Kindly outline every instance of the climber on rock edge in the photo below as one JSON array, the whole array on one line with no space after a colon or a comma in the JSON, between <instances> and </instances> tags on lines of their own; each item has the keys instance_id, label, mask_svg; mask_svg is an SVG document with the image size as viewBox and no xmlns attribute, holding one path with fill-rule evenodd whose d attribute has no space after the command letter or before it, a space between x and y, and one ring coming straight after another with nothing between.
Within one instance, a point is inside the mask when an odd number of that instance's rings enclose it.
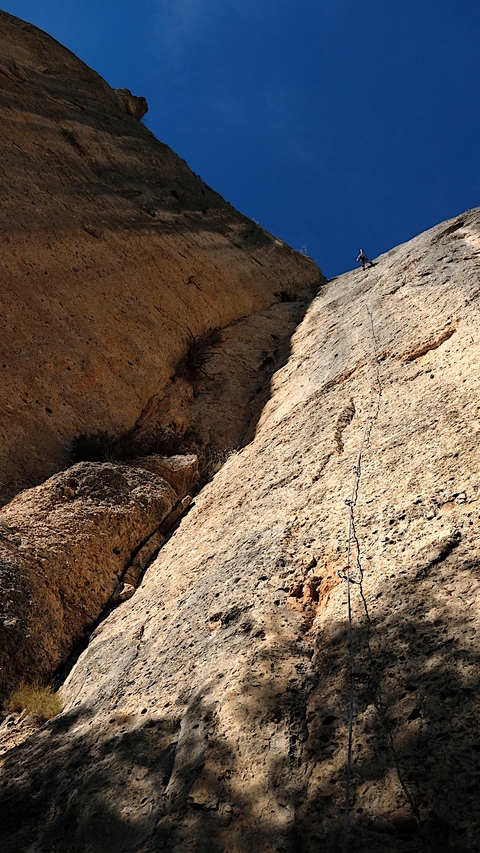
<instances>
[{"instance_id":1,"label":"climber on rock edge","mask_svg":"<svg viewBox=\"0 0 480 853\"><path fill-rule=\"evenodd\" d=\"M356 260L357 260L357 263L361 263L362 265L363 271L364 269L365 271L367 263L370 267L374 266L373 261L372 263L364 253L362 248L360 248L359 251L359 255Z\"/></svg>"}]
</instances>

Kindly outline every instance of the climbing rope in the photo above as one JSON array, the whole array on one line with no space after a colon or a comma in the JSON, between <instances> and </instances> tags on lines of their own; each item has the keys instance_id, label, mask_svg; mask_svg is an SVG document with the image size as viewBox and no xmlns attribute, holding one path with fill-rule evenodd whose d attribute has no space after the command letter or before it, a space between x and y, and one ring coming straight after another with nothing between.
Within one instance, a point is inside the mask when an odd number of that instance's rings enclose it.
<instances>
[{"instance_id":1,"label":"climbing rope","mask_svg":"<svg viewBox=\"0 0 480 853\"><path fill-rule=\"evenodd\" d=\"M350 799L350 788L352 753L355 680L356 677L353 644L352 609L351 604L351 587L353 583L358 584L367 619L370 622L367 606L363 591L363 571L360 559L360 546L356 531L354 512L357 503L360 483L362 456L369 443L372 430L379 413L382 390L379 367L377 343L373 323L373 317L368 305L364 305L370 320L372 334L373 348L372 364L375 368L375 380L371 385L368 415L356 463L353 468L354 480L351 497L345 499L345 503L349 508L349 514L346 567L337 574L347 583L348 633L349 638L350 682L349 724L346 777L343 847L341 853L347 853L348 845L348 834ZM355 544L358 575L356 579L352 578L350 570L352 538Z\"/></svg>"}]
</instances>

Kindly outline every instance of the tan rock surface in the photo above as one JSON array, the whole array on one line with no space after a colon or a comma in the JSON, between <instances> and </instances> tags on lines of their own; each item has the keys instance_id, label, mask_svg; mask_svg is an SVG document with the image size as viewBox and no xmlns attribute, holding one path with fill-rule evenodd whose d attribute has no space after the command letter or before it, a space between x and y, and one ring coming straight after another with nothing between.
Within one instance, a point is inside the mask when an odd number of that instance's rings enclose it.
<instances>
[{"instance_id":1,"label":"tan rock surface","mask_svg":"<svg viewBox=\"0 0 480 853\"><path fill-rule=\"evenodd\" d=\"M188 376L178 376L170 386L150 399L137 423L132 439L141 445L154 446L157 423L168 424L167 434L175 437L183 451L192 450L198 457L202 484L221 467L231 451L236 450L252 437L262 409L270 395L270 380L274 371L285 364L290 352L290 341L292 334L305 315L308 305L306 301L285 301L254 313L215 333L213 342L208 343L197 352L198 366L187 365L183 371Z\"/></svg>"},{"instance_id":2,"label":"tan rock surface","mask_svg":"<svg viewBox=\"0 0 480 853\"><path fill-rule=\"evenodd\" d=\"M134 428L151 399L168 392L173 405L184 384L171 381L191 339L268 307L285 297L309 298L323 277L314 263L296 253L235 210L188 168L187 164L161 143L131 114L142 100L111 89L99 76L46 34L2 12L0 16L0 141L3 173L0 212L0 313L2 320L0 407L0 500L5 502L22 487L36 484L73 461L68 451L75 435L102 430L117 436Z\"/></svg>"},{"instance_id":3,"label":"tan rock surface","mask_svg":"<svg viewBox=\"0 0 480 853\"><path fill-rule=\"evenodd\" d=\"M24 679L28 683L47 680L66 659L74 646L83 640L113 595L113 605L131 596L145 565L164 540L150 540L178 502L178 495L165 479L143 469L108 463L80 463L48 480L41 486L25 491L0 511L0 580L2 591L0 610L0 694L1 698ZM195 467L191 459L189 465L195 483ZM145 539L150 543L146 554ZM163 470L168 467L164 459Z\"/></svg>"},{"instance_id":4,"label":"tan rock surface","mask_svg":"<svg viewBox=\"0 0 480 853\"><path fill-rule=\"evenodd\" d=\"M198 465L198 461L196 456L192 454L183 456L179 455L169 457L153 454L154 455L134 459L131 463L134 467L149 471L166 480L176 493L178 498L182 499L188 494L193 494L197 487L199 478Z\"/></svg>"},{"instance_id":5,"label":"tan rock surface","mask_svg":"<svg viewBox=\"0 0 480 853\"><path fill-rule=\"evenodd\" d=\"M289 361L274 377L271 394L251 443L226 461L147 572L139 590L102 623L63 686L64 712L3 758L0 800L4 822L0 835L3 850L35 853L49 849L134 853L201 851L314 853L341 850L347 755L350 681L346 587L343 575L354 470L366 431L354 517L364 583L352 586L352 624L355 678L349 849L364 853L477 850L480 819L477 791L480 758L478 650L480 411L478 392L480 265L480 212L479 208L430 231L380 257L375 268L339 277L316 299L294 337ZM352 577L361 580L353 542Z\"/></svg>"}]
</instances>

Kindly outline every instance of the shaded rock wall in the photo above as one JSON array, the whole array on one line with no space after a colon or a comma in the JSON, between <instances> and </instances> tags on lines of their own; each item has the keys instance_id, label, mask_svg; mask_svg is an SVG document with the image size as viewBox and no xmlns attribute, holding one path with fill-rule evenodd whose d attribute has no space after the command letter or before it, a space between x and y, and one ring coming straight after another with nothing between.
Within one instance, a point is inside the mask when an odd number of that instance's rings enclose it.
<instances>
[{"instance_id":1,"label":"shaded rock wall","mask_svg":"<svg viewBox=\"0 0 480 853\"><path fill-rule=\"evenodd\" d=\"M36 484L73 461L68 450L75 435L105 430L115 436L134 428L139 418L144 426L149 401L168 392L173 405L184 388L171 382L190 339L264 309L283 298L309 299L323 277L314 263L296 253L235 210L188 168L186 164L126 110L131 101L117 94L99 76L46 34L2 11L0 15L0 131L2 176L0 214L0 315L2 319L0 405L0 499L4 502L22 487ZM152 433L159 427L156 421L148 425Z\"/></svg>"},{"instance_id":2,"label":"shaded rock wall","mask_svg":"<svg viewBox=\"0 0 480 853\"><path fill-rule=\"evenodd\" d=\"M271 392L251 443L229 458L151 565L139 590L102 623L64 685L65 711L3 758L0 797L4 822L0 832L3 850L35 852L54 847L86 851L236 851L336 851L341 850L347 752L350 675L346 587L343 579L353 470L367 428L354 521L352 616L355 681L349 849L366 852L474 851L480 822L476 783L479 768L478 549L480 430L478 391L480 266L480 213L478 209L430 231L382 256L369 272L355 271L332 281L312 305L292 341L292 356L273 378Z\"/></svg>"}]
</instances>

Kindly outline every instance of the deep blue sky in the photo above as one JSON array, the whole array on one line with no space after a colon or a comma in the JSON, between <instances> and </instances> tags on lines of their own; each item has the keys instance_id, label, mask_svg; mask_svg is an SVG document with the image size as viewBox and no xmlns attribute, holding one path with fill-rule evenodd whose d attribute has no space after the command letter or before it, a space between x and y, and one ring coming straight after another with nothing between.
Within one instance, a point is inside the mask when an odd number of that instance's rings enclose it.
<instances>
[{"instance_id":1,"label":"deep blue sky","mask_svg":"<svg viewBox=\"0 0 480 853\"><path fill-rule=\"evenodd\" d=\"M480 2L472 0L128 0L3 0L1 8L44 29L99 72L114 87L126 87L148 99L149 111L145 121L158 138L173 148L201 177L233 205L297 249L308 252L330 277L353 267L360 244L371 257L480 202Z\"/></svg>"}]
</instances>

